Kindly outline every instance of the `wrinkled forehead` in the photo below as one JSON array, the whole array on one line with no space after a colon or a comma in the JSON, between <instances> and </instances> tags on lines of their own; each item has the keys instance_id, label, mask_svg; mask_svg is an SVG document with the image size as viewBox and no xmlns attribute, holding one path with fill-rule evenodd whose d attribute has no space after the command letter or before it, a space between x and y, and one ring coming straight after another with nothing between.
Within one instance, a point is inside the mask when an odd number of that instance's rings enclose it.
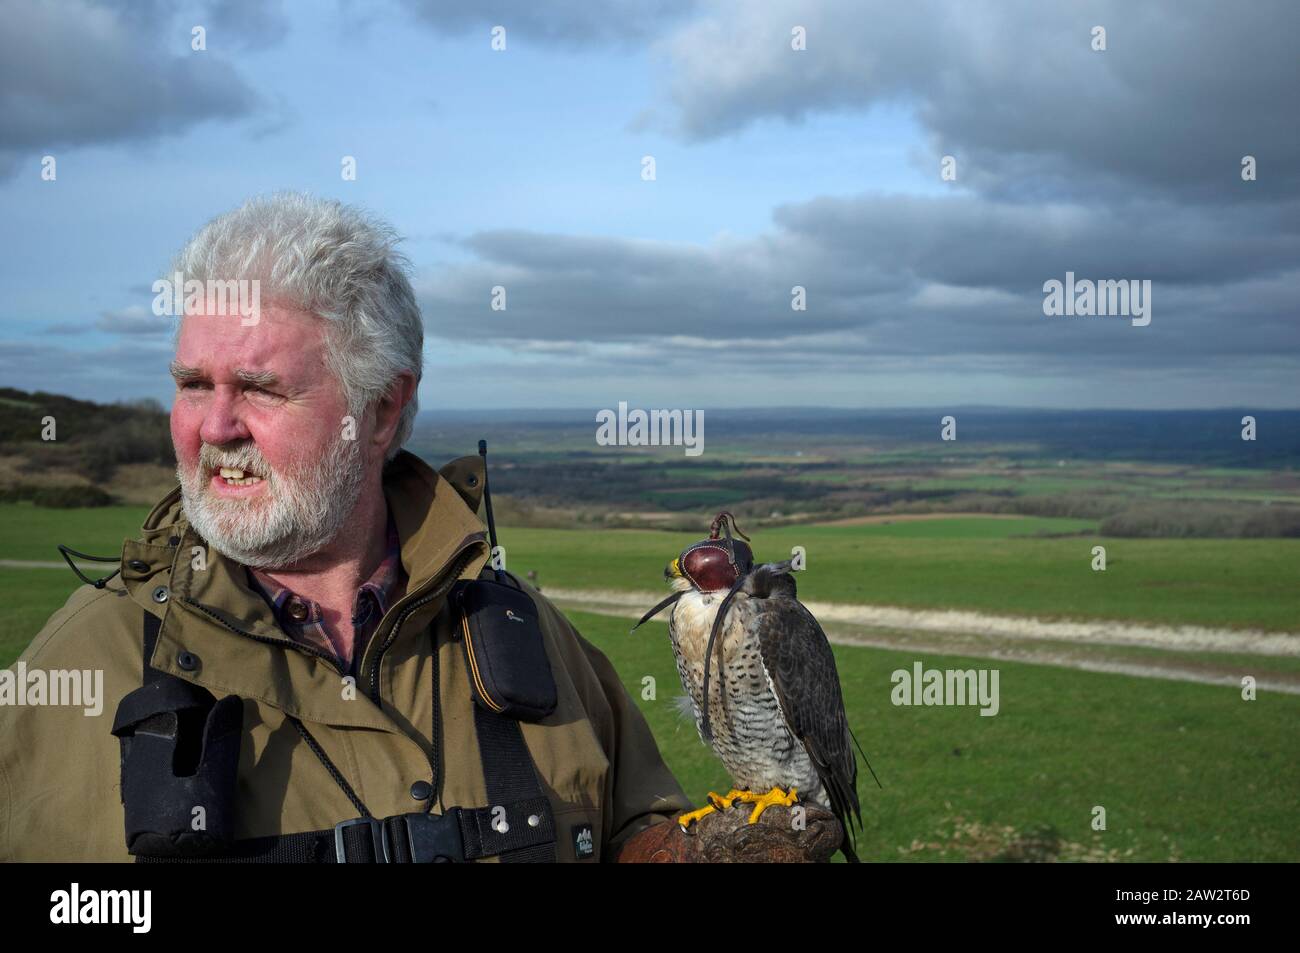
<instances>
[{"instance_id":1,"label":"wrinkled forehead","mask_svg":"<svg viewBox=\"0 0 1300 953\"><path fill-rule=\"evenodd\" d=\"M265 308L256 324L245 325L237 315L210 315L200 312L182 317L176 344L175 362L213 374L227 374L239 369L250 371L272 371L283 377L301 373L318 374L324 367L325 337L324 321L307 313L277 308Z\"/></svg>"}]
</instances>

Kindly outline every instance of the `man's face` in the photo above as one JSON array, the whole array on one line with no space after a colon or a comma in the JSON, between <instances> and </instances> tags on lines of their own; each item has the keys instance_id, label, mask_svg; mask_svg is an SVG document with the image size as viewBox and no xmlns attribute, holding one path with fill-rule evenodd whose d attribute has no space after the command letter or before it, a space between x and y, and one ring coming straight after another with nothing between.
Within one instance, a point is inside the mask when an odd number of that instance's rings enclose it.
<instances>
[{"instance_id":1,"label":"man's face","mask_svg":"<svg viewBox=\"0 0 1300 953\"><path fill-rule=\"evenodd\" d=\"M178 384L170 420L186 517L211 546L242 563L261 568L282 568L300 562L332 541L353 509L366 473L361 439L343 439L346 402L340 386L325 365L325 323L307 312L264 305L259 323L245 327L237 317L190 314L184 318L172 372Z\"/></svg>"}]
</instances>

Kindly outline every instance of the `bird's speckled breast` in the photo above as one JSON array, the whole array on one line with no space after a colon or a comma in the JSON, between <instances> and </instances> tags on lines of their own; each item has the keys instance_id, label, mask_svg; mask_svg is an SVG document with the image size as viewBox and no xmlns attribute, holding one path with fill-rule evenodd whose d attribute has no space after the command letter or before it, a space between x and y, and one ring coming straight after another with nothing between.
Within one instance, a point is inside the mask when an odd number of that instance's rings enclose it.
<instances>
[{"instance_id":1,"label":"bird's speckled breast","mask_svg":"<svg viewBox=\"0 0 1300 953\"><path fill-rule=\"evenodd\" d=\"M718 640L722 642L722 666L718 662L717 645L710 677L710 725L713 735L712 746L739 788L765 792L775 786L784 788L795 786L819 799L820 785L803 748L790 733L764 667L757 639L748 634L755 607L748 595L737 594ZM679 675L690 698L698 731L702 724L704 657L709 636L724 593L706 594L693 591L685 593L674 608L670 629Z\"/></svg>"}]
</instances>

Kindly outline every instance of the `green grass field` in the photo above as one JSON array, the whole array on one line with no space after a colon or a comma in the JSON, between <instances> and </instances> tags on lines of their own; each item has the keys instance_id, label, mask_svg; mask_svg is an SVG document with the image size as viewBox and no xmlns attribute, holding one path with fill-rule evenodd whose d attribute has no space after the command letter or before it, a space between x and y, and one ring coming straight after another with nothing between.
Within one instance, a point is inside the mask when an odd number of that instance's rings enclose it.
<instances>
[{"instance_id":1,"label":"green grass field","mask_svg":"<svg viewBox=\"0 0 1300 953\"><path fill-rule=\"evenodd\" d=\"M794 545L806 548L808 569L798 577L799 593L810 600L885 604L914 608L947 608L1050 617L1096 618L1291 631L1300 630L1300 540L1135 540L1094 537L1034 538L1026 532L1073 532L1085 525L1081 521L952 519L883 525L786 527L755 534L755 557L772 561L788 558ZM688 544L708 534L704 528L693 534L638 530L575 531L501 528L509 568L521 573L536 569L543 587L663 590L662 568ZM1091 571L1091 548L1099 543L1107 548L1107 571Z\"/></svg>"},{"instance_id":2,"label":"green grass field","mask_svg":"<svg viewBox=\"0 0 1300 953\"><path fill-rule=\"evenodd\" d=\"M884 787L878 789L864 769L859 784L865 827L858 842L863 859L880 861L1037 859L1137 861L1300 860L1300 696L1266 693L1247 703L1236 689L1015 663L837 645L835 651L851 722ZM755 534L759 559L784 559L796 544L808 550L808 570L799 577L801 595L812 600L981 609L1002 614L1091 617L1296 630L1300 540L1094 540L1095 524L1079 520L942 519L844 526L788 527ZM608 654L650 723L666 760L693 800L728 784L724 772L673 703L680 690L664 624L652 623L631 637L624 619L570 611L579 630ZM661 590L664 564L703 533L506 529L500 531L514 572L538 569L543 587ZM63 511L0 504L0 559L57 561L56 541L96 555L114 554L146 516L142 506ZM0 568L0 664L9 665L78 583L70 571ZM982 718L975 707L894 707L889 674L919 661L932 668L999 668L1000 714ZM1100 541L1110 552L1106 574L1089 570L1090 548ZM1106 809L1107 831L1091 829L1094 806ZM656 679L656 699L641 699L643 676Z\"/></svg>"},{"instance_id":3,"label":"green grass field","mask_svg":"<svg viewBox=\"0 0 1300 953\"><path fill-rule=\"evenodd\" d=\"M0 503L0 559L43 561L61 561L56 545L63 544L75 550L97 556L120 555L123 539L135 537L150 509L146 506L115 506L67 510L41 508L23 503ZM70 570L67 577L75 582Z\"/></svg>"}]
</instances>

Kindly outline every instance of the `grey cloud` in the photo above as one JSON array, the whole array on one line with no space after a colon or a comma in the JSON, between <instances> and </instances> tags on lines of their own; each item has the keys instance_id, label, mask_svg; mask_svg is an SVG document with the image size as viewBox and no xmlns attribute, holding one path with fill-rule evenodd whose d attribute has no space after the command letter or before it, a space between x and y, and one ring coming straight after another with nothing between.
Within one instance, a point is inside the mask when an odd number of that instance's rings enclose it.
<instances>
[{"instance_id":1,"label":"grey cloud","mask_svg":"<svg viewBox=\"0 0 1300 953\"><path fill-rule=\"evenodd\" d=\"M929 134L937 178L939 155L957 156L960 179L982 191L1023 196L1035 189L1054 195L1095 194L1099 188L1177 192L1216 202L1252 202L1300 191L1300 140L1293 117L1300 75L1293 37L1300 33L1300 5L1280 0L1264 0L1244 6L1205 0L1044 4L1035 0L920 0L902 5L889 0L822 0L812 3L781 0L760 7L740 0L716 0L707 16L694 19L661 42L669 61L669 89L684 137L701 140L733 133L764 117L797 121L818 113L902 103L911 109ZM1248 185L1240 181L1240 160L1247 153L1258 157L1261 180ZM807 51L791 51L790 30L796 24L807 28ZM1107 51L1092 51L1090 30L1097 24L1107 28Z\"/></svg>"},{"instance_id":2,"label":"grey cloud","mask_svg":"<svg viewBox=\"0 0 1300 953\"><path fill-rule=\"evenodd\" d=\"M44 327L44 333L58 335L78 335L94 330L116 335L139 336L164 336L171 332L174 320L169 316L155 316L150 309L136 304L120 309L104 311L94 320L86 323L70 322L58 322Z\"/></svg>"},{"instance_id":3,"label":"grey cloud","mask_svg":"<svg viewBox=\"0 0 1300 953\"><path fill-rule=\"evenodd\" d=\"M846 199L821 198L776 209L773 229L755 239L699 245L505 231L481 232L464 240L477 260L441 267L419 282L429 333L454 338L467 327L517 353L570 351L594 364L620 359L613 349L636 344L665 374L678 357L700 373L711 361L749 359L789 369L800 363L812 373L843 361L911 357L920 365L960 355L1059 369L1093 364L1208 367L1221 357L1298 362L1300 338L1293 299L1300 282L1300 238L1286 220L1300 221L1299 208L1208 210L1162 202L1135 203L1125 209L1060 204L1034 207L969 196L940 199L863 195ZM1043 283L1069 271L1081 279L1152 280L1154 318L1148 328L1134 328L1125 318L1050 318L1042 315ZM491 311L490 292L497 284L507 289L507 311ZM789 308L794 284L807 288L808 311Z\"/></svg>"},{"instance_id":4,"label":"grey cloud","mask_svg":"<svg viewBox=\"0 0 1300 953\"><path fill-rule=\"evenodd\" d=\"M38 151L135 140L148 140L180 132L208 119L235 120L255 114L261 100L217 51L191 52L187 33L164 30L172 14L168 6L150 2L101 6L71 0L54 5L20 0L6 5L4 29L0 33L0 175L30 161L35 175Z\"/></svg>"},{"instance_id":5,"label":"grey cloud","mask_svg":"<svg viewBox=\"0 0 1300 953\"><path fill-rule=\"evenodd\" d=\"M756 347L754 341L740 339L721 349L702 349L687 342L649 342L635 355L567 360L558 355L535 355L530 359L457 361L426 369L427 399L422 395L422 406L589 406L609 406L622 398L669 406L899 405L931 406L944 401L1083 407L1210 406L1258 402L1270 406L1292 406L1296 368L1294 360L1248 355L1202 355L1190 361L1163 363L1115 349L1118 356L1072 358L1064 354L1028 355L931 354L923 364L911 356L872 351L860 341L841 347L789 338L778 347Z\"/></svg>"},{"instance_id":6,"label":"grey cloud","mask_svg":"<svg viewBox=\"0 0 1300 953\"><path fill-rule=\"evenodd\" d=\"M138 305L116 310L102 312L95 324L96 329L110 333L126 335L166 335L171 331L172 319L168 316L155 316L150 309Z\"/></svg>"},{"instance_id":7,"label":"grey cloud","mask_svg":"<svg viewBox=\"0 0 1300 953\"><path fill-rule=\"evenodd\" d=\"M106 347L85 349L38 342L0 340L0 378L8 386L31 391L40 390L100 401L152 396L169 401L174 389L168 374L168 365L173 353L171 347L134 340Z\"/></svg>"},{"instance_id":8,"label":"grey cloud","mask_svg":"<svg viewBox=\"0 0 1300 953\"><path fill-rule=\"evenodd\" d=\"M1016 291L1037 277L1072 270L1081 276L1138 277L1179 284L1206 284L1277 273L1300 260L1300 199L1273 208L1256 206L1209 209L1135 197L1125 204L1043 202L1036 204L1009 203L960 194L945 198L870 195L854 198L823 198L777 207L773 218L784 230L817 243L847 267L857 262L895 274L902 270L936 282Z\"/></svg>"}]
</instances>

